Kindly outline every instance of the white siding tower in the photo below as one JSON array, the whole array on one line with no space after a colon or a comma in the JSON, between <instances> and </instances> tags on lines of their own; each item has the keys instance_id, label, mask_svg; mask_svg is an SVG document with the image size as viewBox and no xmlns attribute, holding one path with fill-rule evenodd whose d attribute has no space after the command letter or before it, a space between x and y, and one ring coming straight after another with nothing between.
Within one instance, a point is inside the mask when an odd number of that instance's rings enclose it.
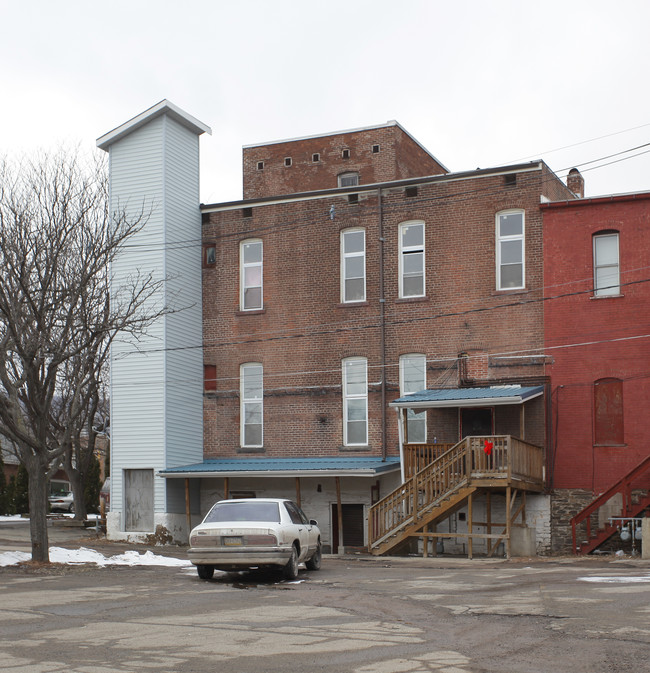
<instances>
[{"instance_id":1,"label":"white siding tower","mask_svg":"<svg viewBox=\"0 0 650 673\"><path fill-rule=\"evenodd\" d=\"M201 261L201 217L199 203L199 136L210 129L166 99L98 139L97 146L109 153L110 199L111 212L125 209L132 218L148 213L147 225L127 244L112 267L111 295L115 298L120 284L139 274L164 280L161 291L152 299L151 308L164 306L176 311L159 318L137 345L127 338L116 340L111 353L111 507L107 524L110 539L139 539L156 532L170 535L177 540L186 540L185 495L181 480L165 480L156 475L161 469L203 461L202 395L203 387Z\"/></svg>"}]
</instances>

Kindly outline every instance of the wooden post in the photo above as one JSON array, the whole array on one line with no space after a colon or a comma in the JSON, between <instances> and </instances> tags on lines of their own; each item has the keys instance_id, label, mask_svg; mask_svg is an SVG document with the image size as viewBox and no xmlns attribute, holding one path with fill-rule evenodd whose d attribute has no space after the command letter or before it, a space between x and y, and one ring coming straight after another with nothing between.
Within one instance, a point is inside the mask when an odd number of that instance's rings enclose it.
<instances>
[{"instance_id":1,"label":"wooden post","mask_svg":"<svg viewBox=\"0 0 650 673\"><path fill-rule=\"evenodd\" d=\"M300 478L296 476L295 480L296 488L296 502L299 507L301 507L301 489Z\"/></svg>"},{"instance_id":2,"label":"wooden post","mask_svg":"<svg viewBox=\"0 0 650 673\"><path fill-rule=\"evenodd\" d=\"M511 488L509 485L506 489L506 555L507 559L511 559Z\"/></svg>"},{"instance_id":3,"label":"wooden post","mask_svg":"<svg viewBox=\"0 0 650 673\"><path fill-rule=\"evenodd\" d=\"M467 523L468 527L468 558L471 560L473 557L473 540L472 536L473 520L473 495L471 492L468 497L468 519Z\"/></svg>"},{"instance_id":4,"label":"wooden post","mask_svg":"<svg viewBox=\"0 0 650 673\"><path fill-rule=\"evenodd\" d=\"M523 402L520 406L520 439L525 440L525 408Z\"/></svg>"},{"instance_id":5,"label":"wooden post","mask_svg":"<svg viewBox=\"0 0 650 673\"><path fill-rule=\"evenodd\" d=\"M227 477L225 478L224 479L224 499L229 499L229 478Z\"/></svg>"},{"instance_id":6,"label":"wooden post","mask_svg":"<svg viewBox=\"0 0 650 673\"><path fill-rule=\"evenodd\" d=\"M439 556L438 555L438 548L437 550L438 538L433 536L432 540L433 550L432 550L435 557ZM437 523L433 523L433 531L431 532L437 532Z\"/></svg>"},{"instance_id":7,"label":"wooden post","mask_svg":"<svg viewBox=\"0 0 650 673\"><path fill-rule=\"evenodd\" d=\"M188 539L190 533L192 529L191 520L191 510L190 497L189 478L185 478L185 497L186 515L188 534Z\"/></svg>"},{"instance_id":8,"label":"wooden post","mask_svg":"<svg viewBox=\"0 0 650 673\"><path fill-rule=\"evenodd\" d=\"M423 539L423 558L428 558L429 546L429 539L426 535ZM429 524L424 525L424 533L428 533L429 531Z\"/></svg>"},{"instance_id":9,"label":"wooden post","mask_svg":"<svg viewBox=\"0 0 650 673\"><path fill-rule=\"evenodd\" d=\"M491 513L491 492L488 490L486 494L486 522L487 534L491 535L492 530ZM488 552L488 556L492 555L491 554L491 547L492 543L491 538L488 538L487 543Z\"/></svg>"},{"instance_id":10,"label":"wooden post","mask_svg":"<svg viewBox=\"0 0 650 673\"><path fill-rule=\"evenodd\" d=\"M341 496L340 477L336 476L335 479L336 487L337 507L338 529L338 554L342 554L344 552L343 545L343 522L342 511Z\"/></svg>"}]
</instances>

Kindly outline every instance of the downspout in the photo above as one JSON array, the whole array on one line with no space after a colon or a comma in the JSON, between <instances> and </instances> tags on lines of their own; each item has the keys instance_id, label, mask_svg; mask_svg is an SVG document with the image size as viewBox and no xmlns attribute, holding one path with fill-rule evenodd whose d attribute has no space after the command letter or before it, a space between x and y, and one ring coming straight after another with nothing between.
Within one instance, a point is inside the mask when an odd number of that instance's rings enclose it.
<instances>
[{"instance_id":1,"label":"downspout","mask_svg":"<svg viewBox=\"0 0 650 673\"><path fill-rule=\"evenodd\" d=\"M387 436L386 391L386 354L385 331L385 307L384 284L384 246L385 240L383 234L383 209L381 189L377 189L378 213L379 253L379 287L380 321L381 381L381 421L382 443L382 461L386 461L387 457Z\"/></svg>"},{"instance_id":2,"label":"downspout","mask_svg":"<svg viewBox=\"0 0 650 673\"><path fill-rule=\"evenodd\" d=\"M401 482L403 485L405 482L405 476L404 453L404 440L403 417L403 410L396 406L398 425L399 446L400 460Z\"/></svg>"}]
</instances>

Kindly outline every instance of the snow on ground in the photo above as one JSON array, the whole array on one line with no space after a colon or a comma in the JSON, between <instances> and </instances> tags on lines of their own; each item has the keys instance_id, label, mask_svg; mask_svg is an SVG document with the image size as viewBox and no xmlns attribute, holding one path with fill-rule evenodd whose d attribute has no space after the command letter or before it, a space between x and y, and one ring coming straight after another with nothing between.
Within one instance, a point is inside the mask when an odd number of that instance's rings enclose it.
<instances>
[{"instance_id":1,"label":"snow on ground","mask_svg":"<svg viewBox=\"0 0 650 673\"><path fill-rule=\"evenodd\" d=\"M609 583L650 583L650 574L643 576L603 576L583 577L577 578L581 581L586 582Z\"/></svg>"},{"instance_id":2,"label":"snow on ground","mask_svg":"<svg viewBox=\"0 0 650 673\"><path fill-rule=\"evenodd\" d=\"M99 566L116 565L139 566L137 565L154 566L187 567L192 565L186 560L157 555L150 551L145 552L141 554L133 550L128 551L122 554L106 557L102 554L94 550L86 548L72 549L66 549L58 547L50 547L49 551L50 561L54 563L69 564L73 565L91 563ZM14 565L31 559L31 553L14 551L0 553L0 566Z\"/></svg>"}]
</instances>

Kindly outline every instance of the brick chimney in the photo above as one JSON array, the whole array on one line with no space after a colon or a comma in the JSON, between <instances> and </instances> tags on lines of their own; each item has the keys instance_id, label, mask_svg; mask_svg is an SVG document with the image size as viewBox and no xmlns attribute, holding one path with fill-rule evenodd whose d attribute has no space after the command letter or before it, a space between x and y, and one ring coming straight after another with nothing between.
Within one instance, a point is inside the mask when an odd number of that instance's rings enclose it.
<instances>
[{"instance_id":1,"label":"brick chimney","mask_svg":"<svg viewBox=\"0 0 650 673\"><path fill-rule=\"evenodd\" d=\"M567 178L567 187L579 198L584 198L584 179L581 174L576 168L572 168L569 172Z\"/></svg>"}]
</instances>

